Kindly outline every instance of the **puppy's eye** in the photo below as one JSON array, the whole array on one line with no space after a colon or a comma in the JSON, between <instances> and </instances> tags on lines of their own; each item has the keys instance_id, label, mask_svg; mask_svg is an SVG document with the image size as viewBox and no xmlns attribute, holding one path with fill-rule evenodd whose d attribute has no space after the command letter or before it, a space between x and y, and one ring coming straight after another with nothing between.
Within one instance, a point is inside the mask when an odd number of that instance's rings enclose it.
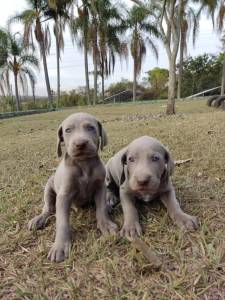
<instances>
[{"instance_id":1,"label":"puppy's eye","mask_svg":"<svg viewBox=\"0 0 225 300\"><path fill-rule=\"evenodd\" d=\"M88 131L95 131L95 127L92 125L87 125L86 128Z\"/></svg>"},{"instance_id":2,"label":"puppy's eye","mask_svg":"<svg viewBox=\"0 0 225 300\"><path fill-rule=\"evenodd\" d=\"M65 131L67 133L71 133L72 131L72 129L70 128L66 128Z\"/></svg>"},{"instance_id":3,"label":"puppy's eye","mask_svg":"<svg viewBox=\"0 0 225 300\"><path fill-rule=\"evenodd\" d=\"M135 158L133 157L129 157L128 160L130 162L134 162L135 160Z\"/></svg>"},{"instance_id":4,"label":"puppy's eye","mask_svg":"<svg viewBox=\"0 0 225 300\"><path fill-rule=\"evenodd\" d=\"M160 158L158 156L154 155L151 157L151 160L154 162L159 161Z\"/></svg>"}]
</instances>

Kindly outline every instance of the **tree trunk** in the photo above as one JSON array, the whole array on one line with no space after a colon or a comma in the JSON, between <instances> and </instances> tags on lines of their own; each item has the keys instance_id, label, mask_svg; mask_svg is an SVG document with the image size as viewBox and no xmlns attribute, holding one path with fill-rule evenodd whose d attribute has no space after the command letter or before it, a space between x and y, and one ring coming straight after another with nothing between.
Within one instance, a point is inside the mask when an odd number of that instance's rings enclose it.
<instances>
[{"instance_id":1,"label":"tree trunk","mask_svg":"<svg viewBox=\"0 0 225 300\"><path fill-rule=\"evenodd\" d=\"M169 77L168 94L168 100L166 113L169 115L175 114L175 99L176 81L176 61L174 58L170 58L169 61Z\"/></svg>"},{"instance_id":2,"label":"tree trunk","mask_svg":"<svg viewBox=\"0 0 225 300\"><path fill-rule=\"evenodd\" d=\"M51 91L50 83L49 79L47 63L46 54L45 50L44 41L41 41L40 43L40 47L43 60L43 64L45 77L46 86L48 95L49 104L50 108L53 108L53 99Z\"/></svg>"},{"instance_id":3,"label":"tree trunk","mask_svg":"<svg viewBox=\"0 0 225 300\"><path fill-rule=\"evenodd\" d=\"M96 54L94 54L93 62L94 64L94 94L93 105L96 105L97 99L97 61Z\"/></svg>"},{"instance_id":4,"label":"tree trunk","mask_svg":"<svg viewBox=\"0 0 225 300\"><path fill-rule=\"evenodd\" d=\"M19 97L18 86L18 82L17 73L14 73L15 90L16 102L16 110L19 111L20 111L20 102Z\"/></svg>"},{"instance_id":5,"label":"tree trunk","mask_svg":"<svg viewBox=\"0 0 225 300\"><path fill-rule=\"evenodd\" d=\"M35 85L32 85L32 91L33 101L35 105L36 103L35 90Z\"/></svg>"},{"instance_id":6,"label":"tree trunk","mask_svg":"<svg viewBox=\"0 0 225 300\"><path fill-rule=\"evenodd\" d=\"M134 56L134 61L133 76L133 102L137 101L136 100L136 81L137 77L136 66L136 59Z\"/></svg>"},{"instance_id":7,"label":"tree trunk","mask_svg":"<svg viewBox=\"0 0 225 300\"><path fill-rule=\"evenodd\" d=\"M181 32L180 48L180 58L179 63L178 78L177 95L177 99L180 100L181 96L181 89L182 81L183 65L184 48L184 40Z\"/></svg>"},{"instance_id":8,"label":"tree trunk","mask_svg":"<svg viewBox=\"0 0 225 300\"><path fill-rule=\"evenodd\" d=\"M222 74L221 89L221 96L224 95L225 91L225 50L224 52L224 56L223 63Z\"/></svg>"},{"instance_id":9,"label":"tree trunk","mask_svg":"<svg viewBox=\"0 0 225 300\"><path fill-rule=\"evenodd\" d=\"M57 16L56 18L55 25L55 29L56 45L56 50L57 66L57 96L56 107L60 106L59 105L60 97L60 50L59 33L59 21Z\"/></svg>"},{"instance_id":10,"label":"tree trunk","mask_svg":"<svg viewBox=\"0 0 225 300\"><path fill-rule=\"evenodd\" d=\"M102 68L101 72L102 82L102 98L103 104L105 99L105 94L104 79L104 64L102 61Z\"/></svg>"},{"instance_id":11,"label":"tree trunk","mask_svg":"<svg viewBox=\"0 0 225 300\"><path fill-rule=\"evenodd\" d=\"M92 104L90 102L90 93L89 80L89 76L88 59L88 52L87 47L88 49L87 42L87 37L85 37L84 44L84 55L85 71L86 87L86 91L87 103L88 105Z\"/></svg>"}]
</instances>

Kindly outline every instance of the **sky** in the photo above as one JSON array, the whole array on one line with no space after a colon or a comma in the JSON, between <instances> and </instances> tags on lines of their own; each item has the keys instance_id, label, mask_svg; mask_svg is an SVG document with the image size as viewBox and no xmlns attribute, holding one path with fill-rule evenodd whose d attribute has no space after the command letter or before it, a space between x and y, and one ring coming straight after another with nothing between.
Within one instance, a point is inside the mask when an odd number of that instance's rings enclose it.
<instances>
[{"instance_id":1,"label":"sky","mask_svg":"<svg viewBox=\"0 0 225 300\"><path fill-rule=\"evenodd\" d=\"M61 58L61 90L66 91L85 85L83 53L73 45L70 36L69 31L66 31L65 36L65 48ZM217 54L221 51L221 44L218 35L214 32L213 32L211 20L203 16L200 22L200 29L195 48L193 48L191 40L188 43L188 49L187 56L195 56L206 53ZM157 61L150 51L148 51L142 67L142 71L140 78L144 77L146 72L155 67L168 68L168 61L164 46L160 43L158 43L158 49L159 57ZM4 2L4 6L3 4L0 11L0 27L5 27L8 18L18 12L22 11L26 6L26 0L9 0ZM122 65L118 57L116 64L114 75L106 80L106 87L113 82L119 81L122 79L127 79L132 80L133 72L132 73L133 67L132 59L130 56L127 62L123 61ZM54 39L53 40L50 54L48 57L48 63L50 82L52 88L55 92L57 79L56 72L56 61ZM43 72L43 68L41 66L40 72L37 76L38 80L36 90L37 95L43 96L47 96ZM13 30L19 31L20 26L18 25L14 25ZM93 68L90 57L89 61L90 65L89 70L92 72ZM93 87L93 76L90 76L90 83ZM120 0L123 2L128 4L129 0Z\"/></svg>"}]
</instances>

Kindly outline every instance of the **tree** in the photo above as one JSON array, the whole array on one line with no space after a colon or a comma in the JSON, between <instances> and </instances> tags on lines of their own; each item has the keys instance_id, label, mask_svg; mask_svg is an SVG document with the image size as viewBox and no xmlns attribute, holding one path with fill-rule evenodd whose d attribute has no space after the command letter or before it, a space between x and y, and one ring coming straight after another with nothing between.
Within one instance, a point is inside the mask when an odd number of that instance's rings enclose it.
<instances>
[{"instance_id":1,"label":"tree","mask_svg":"<svg viewBox=\"0 0 225 300\"><path fill-rule=\"evenodd\" d=\"M221 80L221 93L220 91L221 96L225 94L225 41L224 26L225 10L225 6L224 1L220 1L219 11L218 12L218 16L217 21L218 19L217 26L218 30L221 35L221 40L223 48L224 53L223 66Z\"/></svg>"},{"instance_id":2,"label":"tree","mask_svg":"<svg viewBox=\"0 0 225 300\"><path fill-rule=\"evenodd\" d=\"M50 107L54 106L53 105L53 99L50 84L48 72L47 61L46 56L49 52L50 46L50 33L48 25L43 28L43 23L46 19L45 14L48 8L47 0L27 0L28 8L21 13L15 15L9 20L9 24L13 22L21 22L24 27L24 47L34 47L33 32L38 43L40 50L40 54L42 58L44 70L46 86L48 95L49 103Z\"/></svg>"},{"instance_id":3,"label":"tree","mask_svg":"<svg viewBox=\"0 0 225 300\"><path fill-rule=\"evenodd\" d=\"M97 15L98 17L98 40L99 64L100 72L102 80L102 99L104 103L104 96L105 92L104 79L110 75L114 70L116 58L116 53L121 57L128 57L127 45L125 41L122 41L121 36L127 29L127 27L118 10L116 6L112 5L109 0L99 0L98 3Z\"/></svg>"},{"instance_id":4,"label":"tree","mask_svg":"<svg viewBox=\"0 0 225 300\"><path fill-rule=\"evenodd\" d=\"M181 93L182 77L183 65L184 55L187 50L187 45L188 33L192 28L192 33L193 45L195 45L197 33L198 33L199 25L199 21L200 15L195 13L194 9L189 5L190 1L186 0L180 0L181 10L180 32L180 36L179 59L179 65L177 79L177 99L181 99Z\"/></svg>"},{"instance_id":5,"label":"tree","mask_svg":"<svg viewBox=\"0 0 225 300\"><path fill-rule=\"evenodd\" d=\"M127 21L127 25L130 29L132 33L131 34L130 48L133 59L133 102L136 98L136 93L137 77L140 73L142 65L143 60L146 54L146 42L150 46L152 51L156 58L158 58L158 54L156 46L152 38L151 37L159 38L160 36L156 23L155 24L154 14L150 14L149 10L142 6L134 5L131 9L128 14Z\"/></svg>"},{"instance_id":6,"label":"tree","mask_svg":"<svg viewBox=\"0 0 225 300\"><path fill-rule=\"evenodd\" d=\"M66 23L69 22L70 17L69 10L73 1L74 0L48 0L48 8L45 13L45 15L54 20L54 27L53 29L55 37L56 43L56 49L57 71L57 107L60 99L60 51L64 49L64 44L63 31L64 33Z\"/></svg>"},{"instance_id":7,"label":"tree","mask_svg":"<svg viewBox=\"0 0 225 300\"><path fill-rule=\"evenodd\" d=\"M89 76L88 57L88 53L90 50L89 34L90 30L90 4L88 0L82 0L82 6L77 6L78 17L72 19L71 22L70 26L72 38L73 41L75 39L79 48L84 50L84 62L85 70L86 90L87 104L90 105L90 93Z\"/></svg>"},{"instance_id":8,"label":"tree","mask_svg":"<svg viewBox=\"0 0 225 300\"><path fill-rule=\"evenodd\" d=\"M1 67L2 69L2 75L8 77L8 73L12 72L14 77L15 90L16 100L16 108L18 112L20 110L19 89L18 84L19 82L23 90L25 90L27 83L28 78L31 84L31 88L35 83L36 81L34 72L32 68L39 68L39 63L37 58L34 54L29 52L24 46L23 41L21 36L17 34L12 35L9 31L0 30L0 36L6 35L4 36L8 38L5 41L5 49L7 54L4 62Z\"/></svg>"},{"instance_id":9,"label":"tree","mask_svg":"<svg viewBox=\"0 0 225 300\"><path fill-rule=\"evenodd\" d=\"M194 58L190 57L184 61L183 66L183 82L181 92L182 97L186 97L208 89L213 88L220 85L222 71L222 67L224 56L223 54L216 56L208 54L203 54L205 55L200 55Z\"/></svg>"},{"instance_id":10,"label":"tree","mask_svg":"<svg viewBox=\"0 0 225 300\"><path fill-rule=\"evenodd\" d=\"M160 98L164 95L167 88L169 75L169 71L166 69L156 67L156 68L153 69L147 72L148 76L147 80L150 85L151 89L151 93L152 91L155 98Z\"/></svg>"}]
</instances>

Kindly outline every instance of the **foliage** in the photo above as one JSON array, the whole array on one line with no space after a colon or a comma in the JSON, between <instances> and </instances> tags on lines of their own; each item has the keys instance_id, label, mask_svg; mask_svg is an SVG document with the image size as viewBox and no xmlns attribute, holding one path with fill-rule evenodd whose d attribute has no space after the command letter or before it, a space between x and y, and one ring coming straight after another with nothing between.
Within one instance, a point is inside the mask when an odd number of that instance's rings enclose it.
<instances>
[{"instance_id":1,"label":"foliage","mask_svg":"<svg viewBox=\"0 0 225 300\"><path fill-rule=\"evenodd\" d=\"M182 97L184 97L218 86L220 86L221 82L222 67L223 55L216 56L208 54L204 54L194 58L190 57L184 62L183 67L183 77L182 75L183 84L181 93Z\"/></svg>"},{"instance_id":2,"label":"foliage","mask_svg":"<svg viewBox=\"0 0 225 300\"><path fill-rule=\"evenodd\" d=\"M86 95L84 93L80 93L76 90L73 90L69 92L62 92L61 95L59 102L59 107L66 107L79 106L86 105L87 103Z\"/></svg>"},{"instance_id":3,"label":"foliage","mask_svg":"<svg viewBox=\"0 0 225 300\"><path fill-rule=\"evenodd\" d=\"M20 84L20 86L23 92L28 89L27 83L30 82L32 90L36 82L36 76L34 72L34 68L37 70L39 67L39 63L38 59L33 52L29 51L28 49L24 47L23 39L19 33L13 34L9 31L4 30L0 30L0 37L3 36L3 40L5 43L4 49L5 53L5 58L2 63L1 72L1 81L3 81L4 85L2 83L2 91L5 87L6 92L2 94L7 94L9 89L8 85L10 72L14 75L15 90L16 98L16 107L18 111L20 108L19 98L19 94L18 81Z\"/></svg>"},{"instance_id":4,"label":"foliage","mask_svg":"<svg viewBox=\"0 0 225 300\"><path fill-rule=\"evenodd\" d=\"M166 69L165 69L157 67L147 72L148 76L146 79L150 86L152 94L154 99L166 98L167 96L168 91L167 90L168 85L169 71Z\"/></svg>"},{"instance_id":5,"label":"foliage","mask_svg":"<svg viewBox=\"0 0 225 300\"><path fill-rule=\"evenodd\" d=\"M126 90L132 90L133 84L133 82L131 81L125 80L127 79L123 79L119 82L113 83L108 87L107 92L107 96L112 96L118 93L122 92ZM144 90L144 87L141 85L137 85L137 89Z\"/></svg>"}]
</instances>

